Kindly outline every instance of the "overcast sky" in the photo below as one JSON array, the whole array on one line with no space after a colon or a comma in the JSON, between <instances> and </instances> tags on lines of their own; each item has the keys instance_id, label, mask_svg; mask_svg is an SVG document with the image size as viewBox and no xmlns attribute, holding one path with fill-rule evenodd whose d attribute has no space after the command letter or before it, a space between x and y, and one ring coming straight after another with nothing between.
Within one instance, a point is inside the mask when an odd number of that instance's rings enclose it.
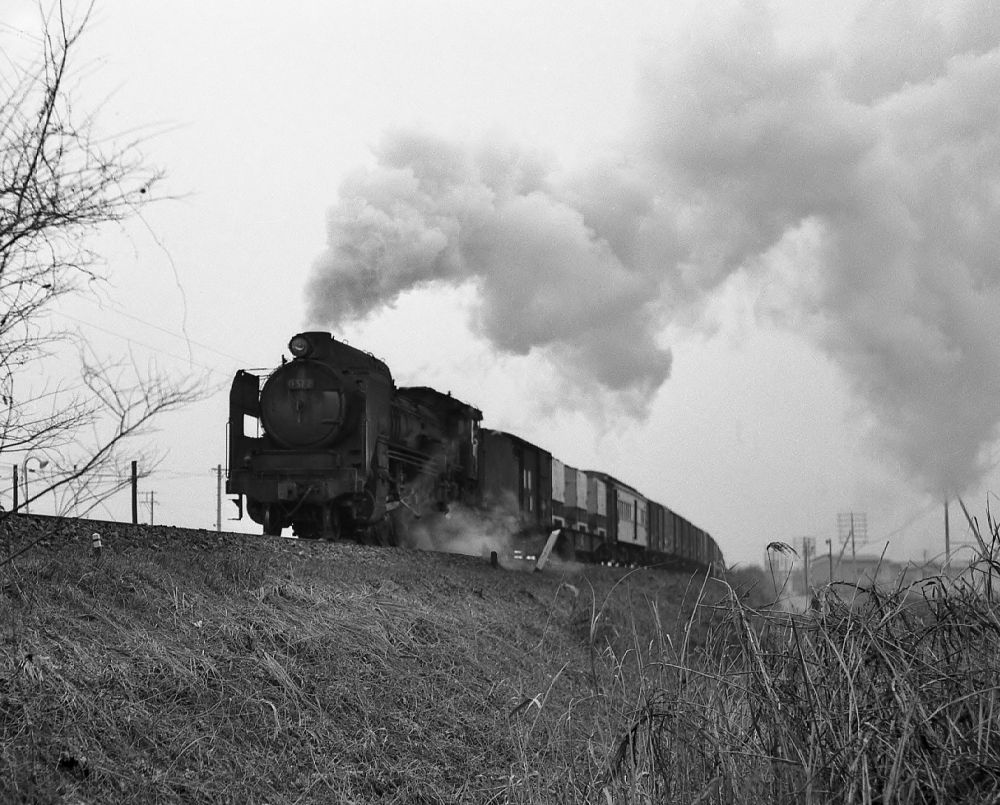
<instances>
[{"instance_id":1,"label":"overcast sky","mask_svg":"<svg viewBox=\"0 0 1000 805\"><path fill-rule=\"evenodd\" d=\"M827 3L491 0L258 3L98 0L79 60L78 107L98 107L101 132L143 133L148 160L166 170L165 191L179 198L149 206L143 220L101 238L111 283L106 304L78 303L59 312L109 351L132 350L174 367L209 371L221 390L206 402L162 421L157 438L171 454L143 491L155 490L156 521L208 528L215 524L215 465L225 462L226 384L237 369L275 365L293 334L308 326L329 329L388 361L399 384L431 384L481 407L486 425L516 432L574 466L607 470L711 532L730 561L760 562L769 541L836 540L838 512L866 513L870 550L917 559L943 550L943 498L959 492L981 518L997 481L995 441L1000 405L997 239L1000 177L1000 14L990 1ZM0 10L4 38L27 49L37 25L34 2L14 0ZM129 517L125 494L104 515ZM953 540L966 535L953 508Z\"/></svg>"}]
</instances>

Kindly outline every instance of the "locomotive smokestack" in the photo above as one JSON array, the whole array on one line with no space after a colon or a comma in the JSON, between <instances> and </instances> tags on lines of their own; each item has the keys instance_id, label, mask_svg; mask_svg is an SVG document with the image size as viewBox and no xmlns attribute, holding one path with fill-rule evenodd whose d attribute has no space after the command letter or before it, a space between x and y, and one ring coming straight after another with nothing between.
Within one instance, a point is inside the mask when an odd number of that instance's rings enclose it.
<instances>
[{"instance_id":1,"label":"locomotive smokestack","mask_svg":"<svg viewBox=\"0 0 1000 805\"><path fill-rule=\"evenodd\" d=\"M871 413L875 437L904 475L935 493L965 488L981 473L981 454L1000 424L1000 202L994 190L1000 182L1000 14L991 0L960 0L946 5L872 4L828 41L811 41L760 2L703 6L711 20L696 19L644 63L638 121L619 146L584 169L569 173L525 150L493 142L465 145L422 134L393 131L377 149L378 166L349 176L329 217L329 248L316 262L309 290L311 320L330 325L361 317L427 282L476 283L480 291L477 326L499 351L520 354L540 348L580 386L595 382L625 398L640 415L669 374L671 353L658 342L666 321L696 322L707 301L738 273L759 289L759 313L806 335L835 361Z\"/></svg>"}]
</instances>

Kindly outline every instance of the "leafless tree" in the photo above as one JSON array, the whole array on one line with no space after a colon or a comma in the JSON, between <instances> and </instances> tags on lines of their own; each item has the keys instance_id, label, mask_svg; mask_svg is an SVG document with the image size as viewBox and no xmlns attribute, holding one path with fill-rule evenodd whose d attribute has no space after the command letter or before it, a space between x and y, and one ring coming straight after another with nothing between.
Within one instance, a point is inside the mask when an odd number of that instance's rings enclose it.
<instances>
[{"instance_id":1,"label":"leafless tree","mask_svg":"<svg viewBox=\"0 0 1000 805\"><path fill-rule=\"evenodd\" d=\"M42 10L43 27L34 56L6 65L0 76L0 455L16 461L42 455L50 468L30 499L57 492L65 509L84 512L128 482L128 461L123 460L125 444L135 459L134 439L148 432L154 417L203 397L203 385L195 378L174 379L131 358L112 360L96 355L79 333L58 330L48 318L54 301L66 295L95 294L103 277L101 261L90 245L100 229L135 216L152 198L163 175L147 165L141 152L142 139L99 136L94 113L75 109L72 88L73 60L93 9L91 4L72 17L59 0L48 10ZM151 472L157 458L148 452L141 452L141 474ZM50 361L60 367L56 373L43 371Z\"/></svg>"}]
</instances>

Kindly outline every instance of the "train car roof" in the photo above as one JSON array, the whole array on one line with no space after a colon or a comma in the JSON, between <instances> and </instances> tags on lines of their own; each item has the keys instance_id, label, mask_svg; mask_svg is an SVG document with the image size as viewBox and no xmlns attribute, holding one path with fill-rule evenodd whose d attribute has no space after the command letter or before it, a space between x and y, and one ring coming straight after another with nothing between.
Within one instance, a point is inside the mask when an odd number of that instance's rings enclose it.
<instances>
[{"instance_id":1,"label":"train car roof","mask_svg":"<svg viewBox=\"0 0 1000 805\"><path fill-rule=\"evenodd\" d=\"M587 475L596 477L607 483L613 484L615 486L631 493L645 500L649 500L646 496L635 488L602 471L594 470L583 470Z\"/></svg>"},{"instance_id":2,"label":"train car roof","mask_svg":"<svg viewBox=\"0 0 1000 805\"><path fill-rule=\"evenodd\" d=\"M551 452L516 435L511 433L495 429L484 428L483 431L504 437L522 446L531 448L552 458Z\"/></svg>"}]
</instances>

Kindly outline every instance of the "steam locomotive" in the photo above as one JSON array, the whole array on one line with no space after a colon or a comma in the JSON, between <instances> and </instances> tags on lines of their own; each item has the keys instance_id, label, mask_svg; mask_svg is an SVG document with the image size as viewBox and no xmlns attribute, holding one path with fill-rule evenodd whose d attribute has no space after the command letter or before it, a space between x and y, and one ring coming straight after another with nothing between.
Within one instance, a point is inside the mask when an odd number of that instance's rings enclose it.
<instances>
[{"instance_id":1,"label":"steam locomotive","mask_svg":"<svg viewBox=\"0 0 1000 805\"><path fill-rule=\"evenodd\" d=\"M290 527L298 538L335 540L341 537L381 545L405 544L415 521L461 507L481 514L507 512L526 556L540 551L545 538L558 529L556 553L582 561L664 565L679 568L721 567L722 554L712 537L673 511L606 473L571 468L542 448L509 433L483 428L481 410L428 387L396 387L389 368L380 360L321 331L296 334L287 345L292 357L264 378L241 369L231 386L226 493L236 496L236 504L270 536Z\"/></svg>"}]
</instances>

